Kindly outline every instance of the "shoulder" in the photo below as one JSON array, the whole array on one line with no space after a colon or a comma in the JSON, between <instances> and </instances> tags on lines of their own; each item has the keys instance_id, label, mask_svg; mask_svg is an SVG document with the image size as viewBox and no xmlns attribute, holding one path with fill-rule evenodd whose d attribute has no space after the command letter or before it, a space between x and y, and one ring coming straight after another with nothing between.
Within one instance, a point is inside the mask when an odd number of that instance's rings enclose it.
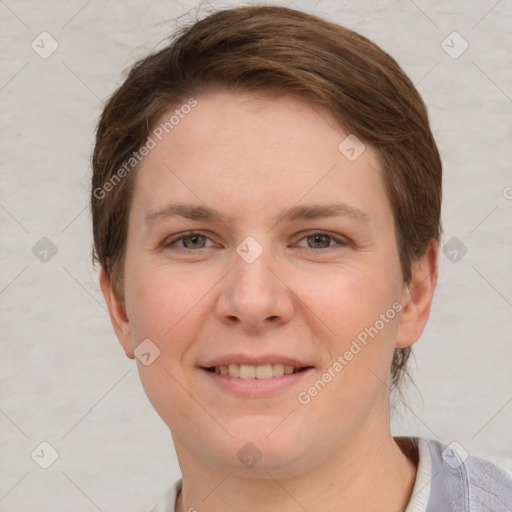
<instances>
[{"instance_id":1,"label":"shoulder","mask_svg":"<svg viewBox=\"0 0 512 512\"><path fill-rule=\"evenodd\" d=\"M431 489L427 511L461 511L482 512L486 511L503 512L512 511L512 472L505 468L488 460L470 454L459 444L454 442L447 445L436 440L424 439L428 446L431 458Z\"/></svg>"}]
</instances>

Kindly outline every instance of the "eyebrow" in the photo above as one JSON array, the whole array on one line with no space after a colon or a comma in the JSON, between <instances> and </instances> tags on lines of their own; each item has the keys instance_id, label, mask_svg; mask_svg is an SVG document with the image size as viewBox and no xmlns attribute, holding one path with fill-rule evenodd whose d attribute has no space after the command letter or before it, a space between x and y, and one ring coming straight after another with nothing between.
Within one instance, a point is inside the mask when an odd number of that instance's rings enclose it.
<instances>
[{"instance_id":1,"label":"eyebrow","mask_svg":"<svg viewBox=\"0 0 512 512\"><path fill-rule=\"evenodd\" d=\"M369 217L366 213L355 207L341 203L334 204L314 205L301 205L295 206L277 215L275 219L275 224L300 220L323 218L327 217L342 216L349 217L357 220L368 221ZM162 222L177 215L191 220L219 220L225 223L232 223L236 218L235 216L223 214L216 210L204 205L198 205L179 203L174 204L169 204L158 210L151 211L145 216L145 224L154 224Z\"/></svg>"}]
</instances>

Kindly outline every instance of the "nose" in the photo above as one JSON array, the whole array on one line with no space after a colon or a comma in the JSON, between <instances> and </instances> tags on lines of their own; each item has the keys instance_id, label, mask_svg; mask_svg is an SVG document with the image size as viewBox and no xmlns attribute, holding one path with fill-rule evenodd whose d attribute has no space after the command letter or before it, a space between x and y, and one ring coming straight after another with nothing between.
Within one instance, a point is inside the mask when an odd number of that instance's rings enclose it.
<instances>
[{"instance_id":1,"label":"nose","mask_svg":"<svg viewBox=\"0 0 512 512\"><path fill-rule=\"evenodd\" d=\"M262 251L256 259L246 258L242 251L234 256L233 268L222 282L222 286L216 306L216 313L220 321L232 327L237 326L248 331L257 332L280 326L290 321L294 313L294 307L293 294L278 270L278 266L269 249Z\"/></svg>"}]
</instances>

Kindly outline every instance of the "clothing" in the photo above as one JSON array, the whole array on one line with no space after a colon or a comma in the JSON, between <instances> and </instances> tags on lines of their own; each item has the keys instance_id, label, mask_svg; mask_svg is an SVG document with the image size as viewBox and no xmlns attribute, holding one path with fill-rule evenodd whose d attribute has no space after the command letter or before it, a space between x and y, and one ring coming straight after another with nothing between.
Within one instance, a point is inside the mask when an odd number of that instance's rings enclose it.
<instances>
[{"instance_id":1,"label":"clothing","mask_svg":"<svg viewBox=\"0 0 512 512\"><path fill-rule=\"evenodd\" d=\"M467 454L457 443L452 443L448 446L440 441L412 437L411 440L417 448L419 457L416 479L411 498L405 512L512 512L512 471L484 459ZM181 480L178 480L149 512L175 512L175 502L181 488Z\"/></svg>"}]
</instances>

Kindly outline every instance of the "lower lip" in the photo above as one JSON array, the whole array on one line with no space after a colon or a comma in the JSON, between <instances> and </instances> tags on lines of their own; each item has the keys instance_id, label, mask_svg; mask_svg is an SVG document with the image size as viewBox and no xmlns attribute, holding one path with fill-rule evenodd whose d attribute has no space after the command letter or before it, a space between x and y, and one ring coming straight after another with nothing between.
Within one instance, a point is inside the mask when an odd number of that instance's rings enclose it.
<instances>
[{"instance_id":1,"label":"lower lip","mask_svg":"<svg viewBox=\"0 0 512 512\"><path fill-rule=\"evenodd\" d=\"M310 374L313 369L309 368L300 372L264 379L244 379L227 375L214 373L201 367L201 371L209 377L214 384L224 390L237 395L245 397L262 397L274 395L280 392L288 390L299 383L303 379Z\"/></svg>"}]
</instances>

